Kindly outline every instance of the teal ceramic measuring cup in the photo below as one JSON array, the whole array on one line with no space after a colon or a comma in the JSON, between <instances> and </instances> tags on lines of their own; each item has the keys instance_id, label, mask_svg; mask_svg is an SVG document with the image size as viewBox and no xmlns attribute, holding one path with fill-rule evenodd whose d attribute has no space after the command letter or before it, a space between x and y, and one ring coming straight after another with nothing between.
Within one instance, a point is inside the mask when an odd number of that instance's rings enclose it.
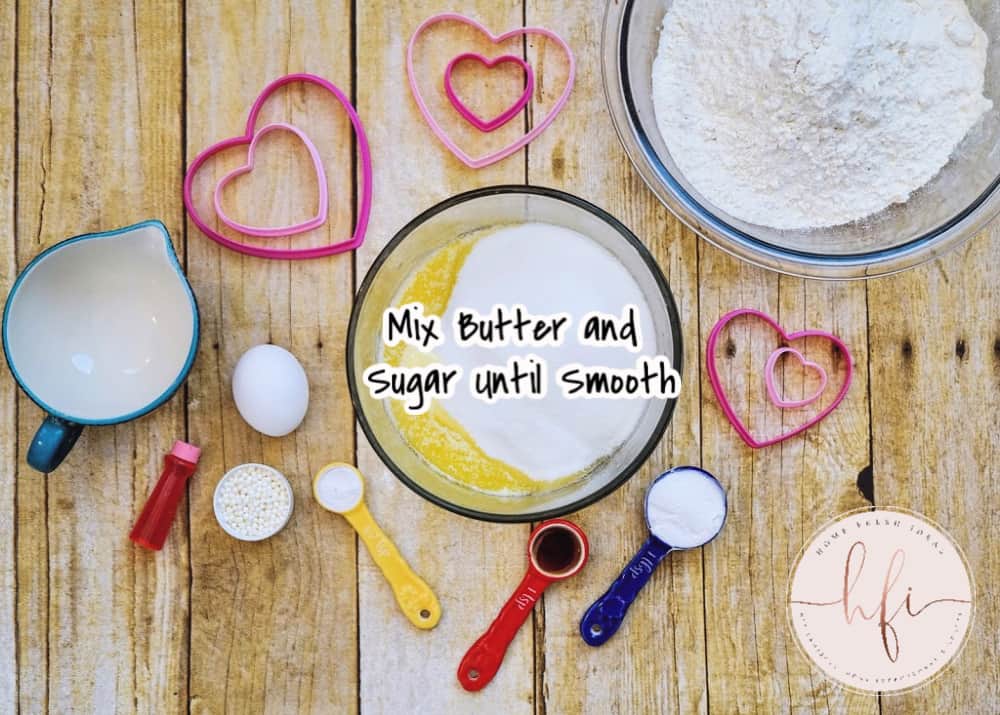
<instances>
[{"instance_id":1,"label":"teal ceramic measuring cup","mask_svg":"<svg viewBox=\"0 0 1000 715\"><path fill-rule=\"evenodd\" d=\"M196 299L178 261L167 230L160 221L150 220L117 230L72 237L40 253L15 280L4 307L2 333L4 352L12 375L27 395L47 413L32 441L27 454L28 465L42 472L51 472L65 459L85 425L109 425L136 419L161 405L175 393L189 372L195 356L200 331Z\"/></svg>"}]
</instances>

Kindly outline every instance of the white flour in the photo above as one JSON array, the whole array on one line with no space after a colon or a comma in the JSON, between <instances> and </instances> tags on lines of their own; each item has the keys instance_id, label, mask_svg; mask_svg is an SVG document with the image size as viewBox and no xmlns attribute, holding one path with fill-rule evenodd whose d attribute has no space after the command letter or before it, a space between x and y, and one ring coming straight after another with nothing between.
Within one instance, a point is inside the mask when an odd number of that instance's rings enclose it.
<instances>
[{"instance_id":1,"label":"white flour","mask_svg":"<svg viewBox=\"0 0 1000 715\"><path fill-rule=\"evenodd\" d=\"M681 172L706 199L738 219L782 230L841 225L877 213L891 204L902 202L937 174L966 133L993 104L983 95L988 37L974 21L962 0L675 0L666 15L652 74L652 93L659 131Z\"/></svg>"},{"instance_id":2,"label":"white flour","mask_svg":"<svg viewBox=\"0 0 1000 715\"><path fill-rule=\"evenodd\" d=\"M549 224L533 223L504 227L480 239L469 254L458 275L443 323L450 327L457 308L472 308L485 315L496 304L509 305L522 304L533 315L569 313L574 320L569 334L561 346L537 347L459 347L449 338L437 351L440 362L462 366L466 376L478 365L503 365L511 356L533 354L547 361L549 376L548 392L543 399L509 399L489 404L473 397L464 387L442 405L462 425L485 453L541 481L558 479L580 471L613 452L632 432L649 401L641 399L565 399L554 382L556 368L571 363L619 368L634 367L637 355L656 355L656 340L650 311L636 280L612 254L594 241L570 229ZM580 318L590 310L619 315L627 304L637 305L643 342L641 353L632 353L623 347L599 347L580 345L575 336Z\"/></svg>"}]
</instances>

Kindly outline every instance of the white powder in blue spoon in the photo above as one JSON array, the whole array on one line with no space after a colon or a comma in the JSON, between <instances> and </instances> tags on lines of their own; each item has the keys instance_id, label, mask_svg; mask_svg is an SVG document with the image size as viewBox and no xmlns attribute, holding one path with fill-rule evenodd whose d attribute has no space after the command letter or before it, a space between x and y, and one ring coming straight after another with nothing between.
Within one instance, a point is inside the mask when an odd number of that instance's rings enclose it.
<instances>
[{"instance_id":1,"label":"white powder in blue spoon","mask_svg":"<svg viewBox=\"0 0 1000 715\"><path fill-rule=\"evenodd\" d=\"M646 517L651 533L665 543L676 548L694 548L709 542L721 529L726 515L726 500L724 491L716 481L700 470L688 468L677 468L655 481L649 490L646 500Z\"/></svg>"}]
</instances>

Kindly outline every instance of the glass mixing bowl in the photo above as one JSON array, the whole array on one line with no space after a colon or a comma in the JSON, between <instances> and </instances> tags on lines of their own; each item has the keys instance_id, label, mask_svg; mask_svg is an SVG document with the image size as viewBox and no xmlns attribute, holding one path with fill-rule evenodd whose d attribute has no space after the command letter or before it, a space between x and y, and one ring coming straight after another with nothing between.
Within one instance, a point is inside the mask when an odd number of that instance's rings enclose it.
<instances>
[{"instance_id":1,"label":"glass mixing bowl","mask_svg":"<svg viewBox=\"0 0 1000 715\"><path fill-rule=\"evenodd\" d=\"M618 134L636 169L650 188L679 219L711 243L748 262L786 273L812 278L841 279L871 277L899 271L941 255L976 234L1000 209L1000 5L994 0L967 0L971 13L990 39L985 92L995 106L970 132L935 179L913 194L905 204L895 205L871 217L839 227L807 230L777 230L740 221L715 207L698 194L678 170L657 129L651 95L651 70L658 46L662 20L672 0L608 0L603 39L603 68L606 97Z\"/></svg>"},{"instance_id":2,"label":"glass mixing bowl","mask_svg":"<svg viewBox=\"0 0 1000 715\"><path fill-rule=\"evenodd\" d=\"M347 344L347 370L350 393L362 429L380 458L403 483L437 505L463 515L496 522L532 522L566 514L591 504L620 486L639 468L659 442L674 409L675 400L649 400L636 428L625 443L578 481L552 491L524 496L499 496L480 492L454 481L429 465L402 437L383 400L374 399L362 381L363 371L379 361L383 311L392 306L402 285L424 259L458 237L491 226L527 222L543 222L568 227L596 241L617 257L635 278L650 309L659 353L669 357L673 366L680 372L682 352L679 316L671 293L657 264L642 243L624 225L604 211L572 195L549 189L525 186L497 186L459 194L425 211L400 230L382 251L363 280L351 315Z\"/></svg>"}]
</instances>

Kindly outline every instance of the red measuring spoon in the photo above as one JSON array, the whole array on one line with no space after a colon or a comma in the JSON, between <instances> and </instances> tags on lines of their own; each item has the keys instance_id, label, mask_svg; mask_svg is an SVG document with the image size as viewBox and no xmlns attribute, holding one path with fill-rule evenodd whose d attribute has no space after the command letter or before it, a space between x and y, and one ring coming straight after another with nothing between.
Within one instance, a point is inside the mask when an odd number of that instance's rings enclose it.
<instances>
[{"instance_id":1,"label":"red measuring spoon","mask_svg":"<svg viewBox=\"0 0 1000 715\"><path fill-rule=\"evenodd\" d=\"M589 546L585 533L576 525L563 519L552 519L542 523L532 531L528 544L528 569L523 579L486 632L473 644L460 663L457 674L460 683L467 691L477 691L486 686L495 676L516 633L526 620L543 592L551 583L569 578L579 572L587 561Z\"/></svg>"}]
</instances>

